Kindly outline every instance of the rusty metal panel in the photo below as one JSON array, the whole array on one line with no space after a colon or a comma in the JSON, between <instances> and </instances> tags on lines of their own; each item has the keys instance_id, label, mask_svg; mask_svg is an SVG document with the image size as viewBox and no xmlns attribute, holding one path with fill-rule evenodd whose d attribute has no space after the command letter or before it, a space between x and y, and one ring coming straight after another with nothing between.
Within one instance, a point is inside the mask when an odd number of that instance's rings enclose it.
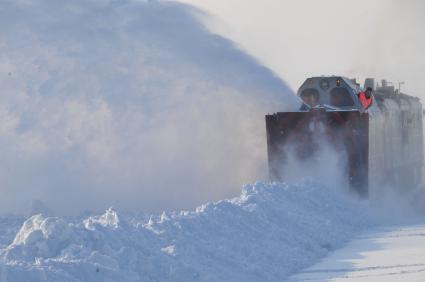
<instances>
[{"instance_id":1,"label":"rusty metal panel","mask_svg":"<svg viewBox=\"0 0 425 282\"><path fill-rule=\"evenodd\" d=\"M320 146L320 141L324 138L336 147L337 150L345 150L347 157L347 164L346 175L351 188L363 196L366 196L368 192L368 151L369 117L367 113L362 113L358 111L325 111L325 109L314 109L307 112L292 112L278 113L266 116L269 173L272 181L284 181L283 176L289 148L299 159L308 159Z\"/></svg>"}]
</instances>

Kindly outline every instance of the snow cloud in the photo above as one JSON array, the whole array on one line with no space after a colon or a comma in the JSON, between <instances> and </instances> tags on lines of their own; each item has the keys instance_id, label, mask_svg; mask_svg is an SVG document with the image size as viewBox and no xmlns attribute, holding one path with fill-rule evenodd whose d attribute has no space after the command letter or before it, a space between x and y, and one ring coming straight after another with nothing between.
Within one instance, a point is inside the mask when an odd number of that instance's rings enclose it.
<instances>
[{"instance_id":1,"label":"snow cloud","mask_svg":"<svg viewBox=\"0 0 425 282\"><path fill-rule=\"evenodd\" d=\"M208 26L213 30L232 39L276 72L284 77L293 89L297 89L307 76L341 74L352 77L372 77L389 79L395 83L405 81L401 89L407 93L425 98L425 85L422 77L425 70L424 56L425 38L422 31L425 24L425 2L421 0L408 0L404 1L394 0L323 0L319 1L303 0L269 0L255 1L233 0L180 0L200 7L215 15L214 20L206 19Z\"/></svg>"},{"instance_id":2,"label":"snow cloud","mask_svg":"<svg viewBox=\"0 0 425 282\"><path fill-rule=\"evenodd\" d=\"M266 177L264 114L278 110L295 109L299 103L283 81L248 55L237 49L232 42L205 29L198 19L202 12L187 5L167 2L126 0L118 1L60 1L48 0L26 1L4 0L0 7L0 194L0 212L24 212L33 200L39 200L58 213L77 213L85 209L100 210L112 205L123 210L157 211L162 209L189 208L208 200L213 200L238 194L242 183Z\"/></svg>"}]
</instances>

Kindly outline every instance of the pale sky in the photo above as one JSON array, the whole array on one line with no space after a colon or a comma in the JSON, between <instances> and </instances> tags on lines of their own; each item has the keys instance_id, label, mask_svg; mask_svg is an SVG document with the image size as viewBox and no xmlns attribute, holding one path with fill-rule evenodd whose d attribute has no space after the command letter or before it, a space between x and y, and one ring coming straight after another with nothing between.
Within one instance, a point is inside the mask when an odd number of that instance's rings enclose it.
<instances>
[{"instance_id":1,"label":"pale sky","mask_svg":"<svg viewBox=\"0 0 425 282\"><path fill-rule=\"evenodd\" d=\"M269 0L257 1L235 0L182 0L206 11L211 16L203 18L210 29L233 40L243 49L255 57L289 83L292 89L296 90L306 77L314 75L322 75L341 74L346 76L362 78L372 76L380 79L386 78L394 82L404 81L403 89L412 95L425 97L425 87L423 81L425 70L425 1L415 0L400 1L394 0L322 0L318 1L306 0Z\"/></svg>"}]
</instances>

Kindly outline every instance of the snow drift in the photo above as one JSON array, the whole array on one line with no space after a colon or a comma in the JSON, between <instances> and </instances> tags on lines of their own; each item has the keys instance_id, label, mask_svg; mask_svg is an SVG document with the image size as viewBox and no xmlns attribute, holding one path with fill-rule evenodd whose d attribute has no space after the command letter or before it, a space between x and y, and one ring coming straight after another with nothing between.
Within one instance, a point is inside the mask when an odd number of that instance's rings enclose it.
<instances>
[{"instance_id":1,"label":"snow drift","mask_svg":"<svg viewBox=\"0 0 425 282\"><path fill-rule=\"evenodd\" d=\"M262 178L265 173L265 150L264 113L298 106L298 102L284 82L248 55L235 47L231 41L209 32L197 19L203 12L183 4L166 2L126 0L81 0L64 2L52 0L22 1L4 0L0 8L0 167L0 212L21 212L29 208L31 201L41 200L54 211L62 213L77 213L84 209L102 210L111 205L130 210L159 211L163 209L192 208L200 203L236 195L241 185Z\"/></svg>"},{"instance_id":2,"label":"snow drift","mask_svg":"<svg viewBox=\"0 0 425 282\"><path fill-rule=\"evenodd\" d=\"M370 224L366 206L341 193L315 183L307 181L298 185L257 183L245 186L240 197L203 205L192 211L184 211L151 216L134 216L119 214L111 208L101 215L76 217L46 217L40 214L34 215L26 220L15 235L0 252L0 281L56 281L281 281L298 270L310 265L333 249L338 248L360 230ZM1 233L8 229L8 225L0 227ZM17 230L17 225L9 224L13 230Z\"/></svg>"}]
</instances>

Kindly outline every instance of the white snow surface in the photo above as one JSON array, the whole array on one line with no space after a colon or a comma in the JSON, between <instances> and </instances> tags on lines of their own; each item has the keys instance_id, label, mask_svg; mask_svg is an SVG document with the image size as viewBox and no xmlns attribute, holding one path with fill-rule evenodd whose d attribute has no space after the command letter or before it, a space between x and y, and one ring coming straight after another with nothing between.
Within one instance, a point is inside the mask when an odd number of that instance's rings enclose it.
<instances>
[{"instance_id":1,"label":"white snow surface","mask_svg":"<svg viewBox=\"0 0 425 282\"><path fill-rule=\"evenodd\" d=\"M171 212L153 216L120 214L110 207L104 214L73 217L47 217L37 213L26 220L19 229L18 220L0 219L0 282L39 281L281 281L298 271L313 264L332 250L340 247L360 231L373 224L368 214L368 204L354 199L342 193L310 181L305 181L296 185L277 183L257 183L245 186L239 197L203 205L192 211ZM14 237L10 236L13 230L17 233Z\"/></svg>"},{"instance_id":2,"label":"white snow surface","mask_svg":"<svg viewBox=\"0 0 425 282\"><path fill-rule=\"evenodd\" d=\"M313 281L317 282L322 281L344 281L349 282L353 281L362 282L372 281L377 282L403 281L416 282L421 282L425 281L425 266L424 262L425 256L425 225L423 224L390 226L380 227L373 230L369 230L356 238L343 248L333 253L314 266L303 271L297 275L290 278L290 281Z\"/></svg>"}]
</instances>

